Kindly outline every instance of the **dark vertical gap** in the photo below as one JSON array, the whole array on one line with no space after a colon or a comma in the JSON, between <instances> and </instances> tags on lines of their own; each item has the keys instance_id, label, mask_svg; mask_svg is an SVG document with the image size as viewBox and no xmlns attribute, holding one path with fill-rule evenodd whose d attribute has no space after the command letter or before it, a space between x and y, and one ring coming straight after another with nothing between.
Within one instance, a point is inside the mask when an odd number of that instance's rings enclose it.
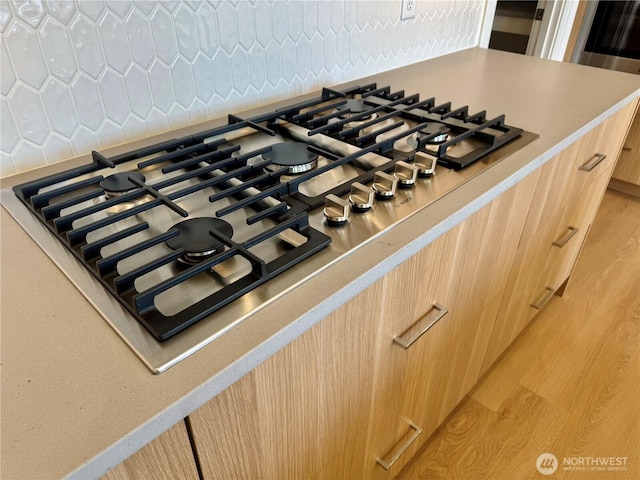
<instances>
[{"instance_id":1,"label":"dark vertical gap","mask_svg":"<svg viewBox=\"0 0 640 480\"><path fill-rule=\"evenodd\" d=\"M194 437L191 423L188 415L184 420L188 436L196 467L198 475L199 480L204 480L202 472L200 460L198 454Z\"/></svg>"}]
</instances>

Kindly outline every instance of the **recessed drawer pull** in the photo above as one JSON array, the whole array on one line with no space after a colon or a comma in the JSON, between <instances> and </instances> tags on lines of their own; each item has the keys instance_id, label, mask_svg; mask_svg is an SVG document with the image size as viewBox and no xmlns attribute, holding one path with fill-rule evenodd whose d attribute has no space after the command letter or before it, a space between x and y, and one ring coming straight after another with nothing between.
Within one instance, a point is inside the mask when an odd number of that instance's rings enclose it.
<instances>
[{"instance_id":1,"label":"recessed drawer pull","mask_svg":"<svg viewBox=\"0 0 640 480\"><path fill-rule=\"evenodd\" d=\"M589 172L591 171L605 159L606 159L606 155L598 153L596 153L585 163L581 166L580 165L579 170Z\"/></svg>"},{"instance_id":2,"label":"recessed drawer pull","mask_svg":"<svg viewBox=\"0 0 640 480\"><path fill-rule=\"evenodd\" d=\"M545 287L545 292L540 299L536 302L531 304L530 306L538 310L542 308L552 297L554 293L554 289L550 287Z\"/></svg>"},{"instance_id":3,"label":"recessed drawer pull","mask_svg":"<svg viewBox=\"0 0 640 480\"><path fill-rule=\"evenodd\" d=\"M406 350L412 345L424 334L432 327L443 317L448 313L448 309L435 302L433 308L418 321L425 319L425 326L421 329L412 337L408 338L404 338L404 336L396 336L393 338L393 342ZM405 333L409 332L414 328L409 328Z\"/></svg>"},{"instance_id":4,"label":"recessed drawer pull","mask_svg":"<svg viewBox=\"0 0 640 480\"><path fill-rule=\"evenodd\" d=\"M386 470L389 470L402 454L406 451L422 432L422 429L414 424L413 422L409 422L410 428L414 431L410 438L406 441L392 457L387 461L383 460L385 459L377 458L376 460L379 465Z\"/></svg>"},{"instance_id":5,"label":"recessed drawer pull","mask_svg":"<svg viewBox=\"0 0 640 480\"><path fill-rule=\"evenodd\" d=\"M632 147L623 146L622 150L625 151L632 151Z\"/></svg>"},{"instance_id":6,"label":"recessed drawer pull","mask_svg":"<svg viewBox=\"0 0 640 480\"><path fill-rule=\"evenodd\" d=\"M569 241L574 236L578 233L579 229L577 227L569 226L568 227L569 233L562 238L562 239L555 241L552 243L553 245L561 248L565 246Z\"/></svg>"}]
</instances>

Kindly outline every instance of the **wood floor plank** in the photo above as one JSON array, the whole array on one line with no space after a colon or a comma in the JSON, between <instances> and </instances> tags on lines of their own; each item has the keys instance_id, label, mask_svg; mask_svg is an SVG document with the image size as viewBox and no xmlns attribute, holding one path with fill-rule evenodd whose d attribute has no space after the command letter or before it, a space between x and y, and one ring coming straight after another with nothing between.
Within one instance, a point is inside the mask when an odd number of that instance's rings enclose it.
<instances>
[{"instance_id":1,"label":"wood floor plank","mask_svg":"<svg viewBox=\"0 0 640 480\"><path fill-rule=\"evenodd\" d=\"M565 480L640 480L640 199L608 190L564 296L554 298L489 371L399 475L397 479L498 480L551 478ZM535 468L536 457L545 452L554 453L560 462L559 470L549 477L542 476ZM624 463L615 470L586 464L605 457ZM563 467L563 461L576 464Z\"/></svg>"},{"instance_id":2,"label":"wood floor plank","mask_svg":"<svg viewBox=\"0 0 640 480\"><path fill-rule=\"evenodd\" d=\"M415 461L400 473L397 479L464 479L491 480L501 478L517 479L522 478L521 464L528 463L534 466L535 460L549 440L549 431L559 432L565 421L565 415L548 402L522 386L516 386L497 412L492 411L470 397L450 416L419 455L425 461Z\"/></svg>"}]
</instances>

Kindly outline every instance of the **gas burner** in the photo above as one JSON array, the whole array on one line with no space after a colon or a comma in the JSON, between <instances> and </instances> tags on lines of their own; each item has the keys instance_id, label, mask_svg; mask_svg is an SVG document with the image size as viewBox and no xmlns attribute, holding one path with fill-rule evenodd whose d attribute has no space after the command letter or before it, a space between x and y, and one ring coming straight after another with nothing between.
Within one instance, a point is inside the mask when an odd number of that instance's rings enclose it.
<instances>
[{"instance_id":1,"label":"gas burner","mask_svg":"<svg viewBox=\"0 0 640 480\"><path fill-rule=\"evenodd\" d=\"M278 143L273 146L271 150L262 154L263 159L272 162L264 168L267 170L273 172L285 167L288 174L298 174L310 171L316 167L319 155L309 151L306 144L297 142L290 142L288 143Z\"/></svg>"},{"instance_id":2,"label":"gas burner","mask_svg":"<svg viewBox=\"0 0 640 480\"><path fill-rule=\"evenodd\" d=\"M364 100L360 98L354 99L348 99L345 104L336 107L336 111L341 112L340 119L348 119L354 116L365 112L372 109L373 107L369 105L365 104ZM368 121L375 118L375 114L371 114L362 118L358 119L358 121Z\"/></svg>"},{"instance_id":3,"label":"gas burner","mask_svg":"<svg viewBox=\"0 0 640 480\"><path fill-rule=\"evenodd\" d=\"M394 143L394 148L399 151L406 152L411 152L417 150L419 146L419 141L425 138L432 136L425 144L426 149L432 151L437 151L437 147L451 138L450 133L451 130L446 126L434 123L430 123L424 128L410 135L405 136ZM382 141L392 137L404 131L408 130L408 126L404 125L376 138L376 141Z\"/></svg>"},{"instance_id":4,"label":"gas burner","mask_svg":"<svg viewBox=\"0 0 640 480\"><path fill-rule=\"evenodd\" d=\"M118 172L103 179L98 185L104 190L106 199L116 198L136 189L140 187L129 180L129 176L143 183L146 179L145 176L138 172Z\"/></svg>"},{"instance_id":5,"label":"gas burner","mask_svg":"<svg viewBox=\"0 0 640 480\"><path fill-rule=\"evenodd\" d=\"M208 217L200 217L186 220L176 224L171 228L179 230L179 235L166 241L166 245L174 250L185 249L185 255L178 260L185 264L192 265L196 264L209 257L222 252L225 245L209 233L210 230L214 230L224 236L230 238L233 234L233 229L230 224L220 219Z\"/></svg>"},{"instance_id":6,"label":"gas burner","mask_svg":"<svg viewBox=\"0 0 640 480\"><path fill-rule=\"evenodd\" d=\"M429 126L417 132L418 140L432 135L437 134L436 136L432 138L427 141L427 145L438 145L445 142L449 139L450 128L443 125L439 125L432 129L431 123Z\"/></svg>"}]
</instances>

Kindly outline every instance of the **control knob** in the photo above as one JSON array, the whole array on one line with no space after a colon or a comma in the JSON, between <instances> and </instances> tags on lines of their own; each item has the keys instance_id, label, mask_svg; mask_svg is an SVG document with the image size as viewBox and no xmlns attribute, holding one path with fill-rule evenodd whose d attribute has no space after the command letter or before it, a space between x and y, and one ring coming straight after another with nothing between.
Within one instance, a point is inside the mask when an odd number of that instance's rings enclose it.
<instances>
[{"instance_id":1,"label":"control knob","mask_svg":"<svg viewBox=\"0 0 640 480\"><path fill-rule=\"evenodd\" d=\"M351 192L349 196L349 201L351 205L351 209L355 212L366 212L372 208L374 199L374 191L370 188L358 182L354 182L351 186Z\"/></svg>"},{"instance_id":2,"label":"control knob","mask_svg":"<svg viewBox=\"0 0 640 480\"><path fill-rule=\"evenodd\" d=\"M401 188L409 188L414 186L417 178L418 172L418 168L413 165L403 161L398 161L395 165L394 176L398 181L398 186Z\"/></svg>"},{"instance_id":3,"label":"control knob","mask_svg":"<svg viewBox=\"0 0 640 480\"><path fill-rule=\"evenodd\" d=\"M325 206L323 213L327 221L331 225L336 226L345 224L349 220L350 214L349 202L333 194L328 194L325 198Z\"/></svg>"},{"instance_id":4,"label":"control knob","mask_svg":"<svg viewBox=\"0 0 640 480\"><path fill-rule=\"evenodd\" d=\"M418 170L418 175L421 177L428 177L434 175L435 173L437 162L437 157L435 156L420 152L416 152L415 156L414 163Z\"/></svg>"},{"instance_id":5,"label":"control knob","mask_svg":"<svg viewBox=\"0 0 640 480\"><path fill-rule=\"evenodd\" d=\"M388 200L394 197L398 183L398 179L394 176L393 176L381 171L377 171L374 176L374 181L372 185L372 188L375 193L376 198L383 200Z\"/></svg>"}]
</instances>

